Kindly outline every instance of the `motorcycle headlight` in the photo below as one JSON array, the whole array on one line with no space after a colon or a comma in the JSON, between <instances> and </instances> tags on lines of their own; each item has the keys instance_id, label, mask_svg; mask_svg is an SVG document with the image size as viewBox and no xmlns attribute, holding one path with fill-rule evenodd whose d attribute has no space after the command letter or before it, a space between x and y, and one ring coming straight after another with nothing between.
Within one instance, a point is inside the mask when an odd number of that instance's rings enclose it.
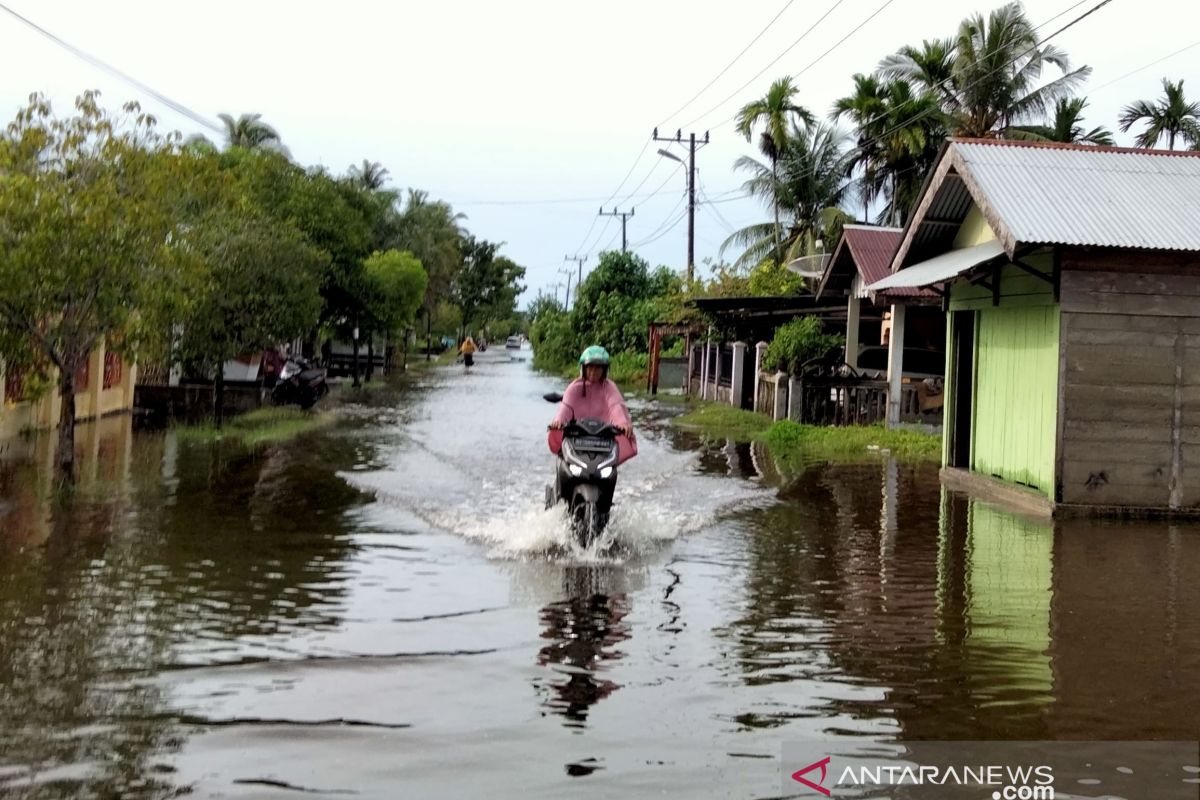
<instances>
[{"instance_id":1,"label":"motorcycle headlight","mask_svg":"<svg viewBox=\"0 0 1200 800\"><path fill-rule=\"evenodd\" d=\"M581 475L583 471L581 467L575 464L569 464L568 468L571 475L577 477Z\"/></svg>"},{"instance_id":2,"label":"motorcycle headlight","mask_svg":"<svg viewBox=\"0 0 1200 800\"><path fill-rule=\"evenodd\" d=\"M607 466L600 469L600 477L603 479L607 479L612 475L613 471L613 467Z\"/></svg>"}]
</instances>

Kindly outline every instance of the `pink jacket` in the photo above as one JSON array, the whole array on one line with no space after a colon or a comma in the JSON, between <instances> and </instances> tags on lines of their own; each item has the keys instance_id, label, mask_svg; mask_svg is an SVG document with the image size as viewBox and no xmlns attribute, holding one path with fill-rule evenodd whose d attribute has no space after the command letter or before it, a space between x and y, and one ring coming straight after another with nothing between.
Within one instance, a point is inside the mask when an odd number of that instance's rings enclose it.
<instances>
[{"instance_id":1,"label":"pink jacket","mask_svg":"<svg viewBox=\"0 0 1200 800\"><path fill-rule=\"evenodd\" d=\"M553 421L565 424L573 419L595 418L604 420L614 425L631 427L631 420L623 398L616 384L607 378L600 384L585 385L584 379L580 378L568 385ZM636 441L624 436L618 437L619 457L618 463L622 463L637 454ZM562 431L552 430L549 437L549 448L557 455L561 447Z\"/></svg>"}]
</instances>

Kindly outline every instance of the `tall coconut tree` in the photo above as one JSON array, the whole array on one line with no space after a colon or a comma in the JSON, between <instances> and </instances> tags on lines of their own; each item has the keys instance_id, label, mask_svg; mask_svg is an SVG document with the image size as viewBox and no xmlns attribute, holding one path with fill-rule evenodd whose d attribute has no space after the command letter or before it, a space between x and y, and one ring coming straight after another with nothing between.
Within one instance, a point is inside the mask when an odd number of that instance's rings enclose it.
<instances>
[{"instance_id":1,"label":"tall coconut tree","mask_svg":"<svg viewBox=\"0 0 1200 800\"><path fill-rule=\"evenodd\" d=\"M261 114L243 114L235 119L231 115L223 113L218 115L225 127L226 147L231 148L237 147L252 150L259 149L272 150L288 154L276 129L261 119Z\"/></svg>"},{"instance_id":2,"label":"tall coconut tree","mask_svg":"<svg viewBox=\"0 0 1200 800\"><path fill-rule=\"evenodd\" d=\"M946 132L947 117L942 109L940 97L931 90L917 88L903 80L886 80L877 75L867 76L855 75L855 93L835 101L831 117L835 120L845 117L855 123L858 145L851 155L853 171L858 175L859 197L864 206L864 221L870 205L882 199L885 203L877 221L891 225L903 224L905 212L915 200L925 173L933 166Z\"/></svg>"},{"instance_id":3,"label":"tall coconut tree","mask_svg":"<svg viewBox=\"0 0 1200 800\"><path fill-rule=\"evenodd\" d=\"M790 130L797 120L811 125L816 118L806 109L795 102L794 97L799 92L789 75L773 82L765 96L748 103L741 108L735 118L737 132L743 135L747 142L751 141L754 127L762 125L759 143L759 149L771 164L773 175L778 160L786 145ZM777 206L774 210L776 238L777 246L780 239L779 210Z\"/></svg>"},{"instance_id":4,"label":"tall coconut tree","mask_svg":"<svg viewBox=\"0 0 1200 800\"><path fill-rule=\"evenodd\" d=\"M793 125L775 163L766 164L750 156L743 156L735 162L734 169L751 174L743 186L745 190L778 210L786 223L782 241L778 240L771 222L753 224L734 232L721 246L721 253L734 246L744 250L734 263L735 268L744 269L774 255L785 261L814 251L816 239L829 235L849 217L840 207L849 197L847 136L831 126L815 122L807 126Z\"/></svg>"},{"instance_id":5,"label":"tall coconut tree","mask_svg":"<svg viewBox=\"0 0 1200 800\"><path fill-rule=\"evenodd\" d=\"M1136 138L1137 145L1146 148L1152 148L1166 135L1169 149L1174 150L1177 138L1182 137L1192 148L1200 148L1200 102L1188 102L1184 94L1183 80L1172 82L1165 77L1162 81L1164 96L1152 102L1141 100L1124 107L1120 119L1120 130L1125 132L1138 122L1145 120L1148 126Z\"/></svg>"},{"instance_id":6,"label":"tall coconut tree","mask_svg":"<svg viewBox=\"0 0 1200 800\"><path fill-rule=\"evenodd\" d=\"M360 165L352 165L349 169L349 176L352 182L364 189L371 191L381 190L386 183L389 172L382 164L364 159Z\"/></svg>"}]
</instances>

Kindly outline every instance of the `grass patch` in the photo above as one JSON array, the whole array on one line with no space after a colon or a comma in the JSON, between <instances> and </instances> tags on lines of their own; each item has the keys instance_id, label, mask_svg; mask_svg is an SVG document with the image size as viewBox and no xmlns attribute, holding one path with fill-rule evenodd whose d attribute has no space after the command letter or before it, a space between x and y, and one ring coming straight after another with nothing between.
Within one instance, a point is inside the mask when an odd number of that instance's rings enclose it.
<instances>
[{"instance_id":1,"label":"grass patch","mask_svg":"<svg viewBox=\"0 0 1200 800\"><path fill-rule=\"evenodd\" d=\"M771 425L770 421L763 415L730 406L713 403L705 403L675 419L674 424L699 432L703 435L740 441L752 441L764 434Z\"/></svg>"},{"instance_id":2,"label":"grass patch","mask_svg":"<svg viewBox=\"0 0 1200 800\"><path fill-rule=\"evenodd\" d=\"M783 470L793 470L815 461L853 461L884 451L899 459L936 461L940 458L942 446L941 436L914 430L890 430L882 425L833 427L803 425L787 420L772 422L763 415L723 405L705 403L674 420L675 425L699 431L704 436L742 441L762 441Z\"/></svg>"},{"instance_id":3,"label":"grass patch","mask_svg":"<svg viewBox=\"0 0 1200 800\"><path fill-rule=\"evenodd\" d=\"M335 419L331 413L306 411L294 408L261 408L226 420L224 427L218 428L210 422L198 425L180 426L176 428L179 437L187 441L210 442L233 441L251 449L289 440L303 434L329 425Z\"/></svg>"}]
</instances>

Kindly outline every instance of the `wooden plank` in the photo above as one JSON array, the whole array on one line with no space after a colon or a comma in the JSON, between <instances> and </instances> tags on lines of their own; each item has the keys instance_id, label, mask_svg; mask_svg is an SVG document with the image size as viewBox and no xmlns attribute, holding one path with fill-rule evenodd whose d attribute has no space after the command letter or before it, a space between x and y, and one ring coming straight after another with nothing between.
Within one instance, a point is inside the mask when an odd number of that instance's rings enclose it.
<instances>
[{"instance_id":1,"label":"wooden plank","mask_svg":"<svg viewBox=\"0 0 1200 800\"><path fill-rule=\"evenodd\" d=\"M1152 251L1098 247L1061 247L1064 278L1068 271L1080 270L1131 273L1161 273L1200 276L1200 257L1195 253L1164 251Z\"/></svg>"},{"instance_id":2,"label":"wooden plank","mask_svg":"<svg viewBox=\"0 0 1200 800\"><path fill-rule=\"evenodd\" d=\"M1107 330L1087 329L1071 330L1065 340L1069 344L1103 346L1109 347L1121 346L1174 348L1175 340L1180 334L1176 331ZM1080 315L1069 315L1074 318Z\"/></svg>"},{"instance_id":3,"label":"wooden plank","mask_svg":"<svg viewBox=\"0 0 1200 800\"><path fill-rule=\"evenodd\" d=\"M1068 457L1064 462L1064 485L1086 486L1092 483L1093 490L1105 482L1133 486L1156 486L1167 490L1170 476L1169 451L1166 460L1146 463L1131 463L1091 459L1077 460Z\"/></svg>"},{"instance_id":4,"label":"wooden plank","mask_svg":"<svg viewBox=\"0 0 1200 800\"><path fill-rule=\"evenodd\" d=\"M1132 401L1119 403L1103 403L1081 402L1075 398L1081 394L1086 396L1088 387L1064 386L1064 418L1079 422L1088 421L1170 426L1173 415L1170 403L1165 402L1149 405ZM1133 387L1121 387L1128 390Z\"/></svg>"},{"instance_id":5,"label":"wooden plank","mask_svg":"<svg viewBox=\"0 0 1200 800\"><path fill-rule=\"evenodd\" d=\"M1063 274L1063 289L1075 292L1088 292L1188 296L1195 297L1200 303L1200 277L1193 275L1107 272L1084 272L1072 271Z\"/></svg>"},{"instance_id":6,"label":"wooden plank","mask_svg":"<svg viewBox=\"0 0 1200 800\"><path fill-rule=\"evenodd\" d=\"M1126 442L1169 445L1171 438L1170 427L1149 423L1079 420L1068 418L1064 424L1064 437L1067 442Z\"/></svg>"},{"instance_id":7,"label":"wooden plank","mask_svg":"<svg viewBox=\"0 0 1200 800\"><path fill-rule=\"evenodd\" d=\"M1121 464L1166 465L1170 457L1169 440L1159 443L1103 442L1083 442L1076 440L1065 442L1064 461L1069 460L1080 462L1094 462L1098 464Z\"/></svg>"},{"instance_id":8,"label":"wooden plank","mask_svg":"<svg viewBox=\"0 0 1200 800\"><path fill-rule=\"evenodd\" d=\"M1164 317L1073 312L1069 314L1064 312L1064 316L1071 316L1072 328L1078 331L1087 330L1136 331L1162 333L1181 333L1200 336L1200 317Z\"/></svg>"},{"instance_id":9,"label":"wooden plank","mask_svg":"<svg viewBox=\"0 0 1200 800\"><path fill-rule=\"evenodd\" d=\"M1080 292L1070 291L1065 286L1062 295L1062 308L1065 313L1094 313L1140 315L1170 317L1193 317L1200 313L1200 302L1195 297L1185 296L1166 296L1131 294L1120 294L1086 291Z\"/></svg>"},{"instance_id":10,"label":"wooden plank","mask_svg":"<svg viewBox=\"0 0 1200 800\"><path fill-rule=\"evenodd\" d=\"M1162 362L1149 359L1137 360L1101 360L1095 357L1080 360L1071 349L1065 356L1065 369L1061 378L1070 385L1100 386L1106 384L1118 383L1128 386L1132 385L1145 386L1167 386L1173 384L1173 367Z\"/></svg>"},{"instance_id":11,"label":"wooden plank","mask_svg":"<svg viewBox=\"0 0 1200 800\"><path fill-rule=\"evenodd\" d=\"M1094 505L1118 505L1166 507L1169 497L1168 479L1165 468L1153 465L1119 466L1110 469L1082 462L1066 461L1064 465L1063 492L1064 502Z\"/></svg>"}]
</instances>

